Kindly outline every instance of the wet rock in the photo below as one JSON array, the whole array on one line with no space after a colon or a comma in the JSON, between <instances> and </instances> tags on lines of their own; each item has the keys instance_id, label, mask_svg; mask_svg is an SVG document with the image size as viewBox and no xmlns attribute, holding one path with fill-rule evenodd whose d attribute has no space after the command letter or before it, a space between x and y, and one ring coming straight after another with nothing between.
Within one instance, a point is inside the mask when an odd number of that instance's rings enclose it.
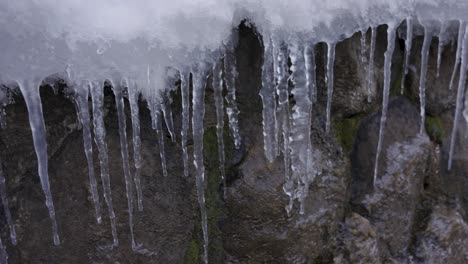
<instances>
[{"instance_id":1,"label":"wet rock","mask_svg":"<svg viewBox=\"0 0 468 264\"><path fill-rule=\"evenodd\" d=\"M388 110L387 128L384 137L383 157L379 164L379 171L374 185L373 182L374 156L368 156L374 154L377 143L378 132L380 112L363 121L358 133L358 138L351 157L353 178L352 183L352 202L358 210L362 210L376 228L379 239L382 254L387 257L404 255L411 239L410 233L412 223L415 213L418 199L423 188L423 182L425 175L427 163L432 146L427 135L418 133L418 113L415 107L405 98L399 97L390 102ZM409 124L404 127L397 124Z\"/></svg>"},{"instance_id":2,"label":"wet rock","mask_svg":"<svg viewBox=\"0 0 468 264\"><path fill-rule=\"evenodd\" d=\"M369 220L356 213L353 213L345 219L343 230L339 240L344 244L347 257L346 260L350 263L380 263L380 257L376 231L375 227L370 224ZM334 263L344 263L345 259L342 256L334 259Z\"/></svg>"},{"instance_id":3,"label":"wet rock","mask_svg":"<svg viewBox=\"0 0 468 264\"><path fill-rule=\"evenodd\" d=\"M466 263L468 260L468 253L467 249L468 241L468 225L463 219L457 208L452 208L442 205L437 205L434 208L426 229L423 233L418 236L418 245L416 253L417 260L421 263Z\"/></svg>"}]
</instances>

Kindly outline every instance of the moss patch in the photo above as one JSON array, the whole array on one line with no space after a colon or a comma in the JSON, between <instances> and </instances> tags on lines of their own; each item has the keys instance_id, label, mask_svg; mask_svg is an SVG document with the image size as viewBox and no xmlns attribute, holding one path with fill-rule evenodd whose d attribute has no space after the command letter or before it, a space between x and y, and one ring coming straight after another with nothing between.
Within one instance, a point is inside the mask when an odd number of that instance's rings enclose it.
<instances>
[{"instance_id":1,"label":"moss patch","mask_svg":"<svg viewBox=\"0 0 468 264\"><path fill-rule=\"evenodd\" d=\"M425 128L427 133L432 141L438 144L442 144L442 140L444 136L444 131L441 118L438 116L434 117L426 115L425 122Z\"/></svg>"},{"instance_id":2,"label":"moss patch","mask_svg":"<svg viewBox=\"0 0 468 264\"><path fill-rule=\"evenodd\" d=\"M198 264L199 262L200 250L200 246L195 239L192 239L189 244L184 257L184 264Z\"/></svg>"},{"instance_id":3,"label":"moss patch","mask_svg":"<svg viewBox=\"0 0 468 264\"><path fill-rule=\"evenodd\" d=\"M403 66L399 68L398 76L393 84L390 89L390 96L397 96L401 95L401 85L404 80L403 79ZM407 88L405 85L404 94L406 95Z\"/></svg>"},{"instance_id":4,"label":"moss patch","mask_svg":"<svg viewBox=\"0 0 468 264\"><path fill-rule=\"evenodd\" d=\"M360 122L364 116L364 114L359 114L351 117L333 121L335 133L337 140L343 148L346 153L350 152L353 146L354 142Z\"/></svg>"}]
</instances>

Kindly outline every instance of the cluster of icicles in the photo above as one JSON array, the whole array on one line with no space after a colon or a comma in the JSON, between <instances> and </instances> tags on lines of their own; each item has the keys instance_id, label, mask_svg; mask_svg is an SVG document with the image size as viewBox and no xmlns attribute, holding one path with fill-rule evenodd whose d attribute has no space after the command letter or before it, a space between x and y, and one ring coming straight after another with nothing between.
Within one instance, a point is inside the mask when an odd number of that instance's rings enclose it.
<instances>
[{"instance_id":1,"label":"cluster of icicles","mask_svg":"<svg viewBox=\"0 0 468 264\"><path fill-rule=\"evenodd\" d=\"M290 214L295 200L300 202L299 214L304 214L304 200L307 196L309 186L317 173L314 169L311 136L313 105L316 101L317 93L314 44L305 42L297 35L286 40L272 36L263 36L264 60L262 71L262 87L260 93L263 103L264 152L268 161L272 162L282 153L285 171L284 191L291 199L285 210ZM203 128L205 92L209 73L212 73L212 81L216 110L220 174L226 188L224 166L225 159L223 138L224 112L228 114L229 126L236 148L240 148L241 140L238 124L238 110L236 100L236 83L237 73L234 46L231 41L216 60L201 61L191 66L179 67L177 76L180 80L182 100L182 127L181 136L184 177L189 176L189 157L187 149L187 138L189 131L190 114L189 87L192 86L192 104L193 162L195 168L198 199L200 207L204 244L203 261L208 264L208 230L204 191L205 181L203 157ZM84 148L88 166L88 172L95 212L96 222L101 223L102 214L100 206L97 183L94 172L91 121L88 105L90 96L92 102L94 138L99 156L101 181L113 237L112 247L118 246L115 214L112 203L105 129L103 117L103 81L69 81L69 91L76 105L79 121L82 127ZM127 78L109 79L113 88L118 116L121 150L128 203L129 223L132 247L135 252L153 254L136 242L133 231L134 189L136 189L137 210L143 210L140 170L142 165L138 101L141 91L136 82ZM16 81L26 102L38 164L38 172L52 224L54 245L60 243L48 175L46 132L39 90L42 78L28 81ZM453 89L456 72L460 71L454 121L450 145L448 168L451 168L456 133L462 108L468 60L468 34L466 22L460 20L455 64L449 89ZM152 118L152 126L158 137L163 176L168 176L164 148L163 120L174 142L176 138L170 106L156 94L147 100ZM377 175L386 119L390 88L391 62L395 43L397 23L388 23L387 35L388 40L384 63L384 79L382 111L374 172L374 183ZM424 39L421 55L420 93L421 117L420 133L424 133L425 103L425 87L429 48L432 38L436 33L433 27L424 25ZM333 90L333 71L336 42L327 42L326 80L327 84L326 133L331 129L331 109ZM371 32L369 60L367 56L366 29L361 30L361 47L362 63L367 62L369 102L374 77L374 56L377 31L374 25ZM16 244L15 230L8 204L4 174L0 167L0 195L10 231L11 244ZM124 97L128 97L131 112L134 168L131 168L127 141ZM404 64L404 77L407 73L413 34L413 18L407 18ZM444 24L440 28L437 73L441 62L442 49L446 43L442 36ZM0 262L6 263L7 259L5 248L0 239ZM464 117L468 118L468 96L465 96L465 106ZM291 107L289 100L291 92L296 103ZM290 80L293 84L293 90L287 88ZM4 123L1 117L4 112L0 112L0 123Z\"/></svg>"},{"instance_id":2,"label":"cluster of icicles","mask_svg":"<svg viewBox=\"0 0 468 264\"><path fill-rule=\"evenodd\" d=\"M176 76L180 79L182 103L182 128L181 135L184 176L189 177L189 157L187 147L190 117L190 104L189 87L192 86L192 106L193 162L196 172L196 185L201 214L204 243L203 259L208 263L208 231L204 189L205 183L203 149L203 129L205 90L209 74L213 73L212 83L215 97L217 120L217 137L219 145L220 172L225 187L223 134L225 110L229 119L229 126L236 148L240 147L241 141L237 118L239 112L236 101L236 83L237 71L233 45L228 44L222 56L215 62L204 62L188 67L181 67ZM91 121L88 102L91 96L94 133L94 141L97 147L100 166L103 194L110 220L113 242L110 248L117 247L119 243L116 225L116 218L112 202L105 125L104 127L103 93L104 81L82 81L78 83L67 79L68 86L67 91L76 106L78 119L82 128L84 148L88 166L88 173L92 198L94 204L96 221L100 224L102 219L98 186L94 172ZM134 190L136 190L137 206L138 210L143 211L142 190L140 180L140 173L142 164L138 99L142 92L135 81L125 78L109 78L114 94L118 117L121 152L128 205L129 223L132 249L138 253L149 255L154 254L135 241L133 228ZM38 79L25 82L16 81L26 102L36 155L38 160L38 172L46 199L46 204L52 224L53 238L55 246L60 244L54 206L50 189L48 171L46 132L39 89L44 79ZM164 146L163 121L174 143L176 139L171 109L167 101L163 100L163 95L153 94L147 101L152 119L152 127L157 133L163 175L168 176ZM132 177L126 131L126 121L124 107L124 97L128 98L131 113L134 169ZM9 209L3 171L0 170L0 193L10 230L11 242L16 245L15 229ZM7 263L7 254L0 238L0 263ZM0 118L2 127L6 125L4 117L5 109L1 109ZM168 77L167 86L175 85L174 80ZM8 91L0 91L5 93L3 100L8 101ZM227 88L223 97L223 87Z\"/></svg>"},{"instance_id":3,"label":"cluster of icicles","mask_svg":"<svg viewBox=\"0 0 468 264\"><path fill-rule=\"evenodd\" d=\"M282 153L283 155L286 181L283 189L290 199L290 203L286 208L288 215L292 209L294 200L298 200L300 204L300 214L304 214L304 200L308 194L308 188L317 173L314 169L311 140L312 116L313 104L316 103L317 93L314 44L306 43L299 38L291 37L289 45L272 37L264 39L264 61L262 75L262 89L260 93L263 101L263 120L264 148L267 159L271 162ZM467 70L468 56L468 38L467 23L460 20L457 43L456 58L450 82L449 89L452 90L457 72L460 69L455 115L449 150L448 169L452 167L455 139L462 108ZM373 178L374 186L379 173L379 159L382 149L390 90L391 66L398 23L389 23L387 31L387 49L385 53L382 110L374 168ZM432 37L436 35L436 27L431 22L426 25L422 24L424 31L424 38L421 53L421 69L419 87L420 108L421 124L419 133L425 133L425 91L429 49ZM374 62L377 28L372 25L370 45L369 60L366 55L367 51L366 28L361 31L361 57L362 63L368 62L367 69L367 80L368 102L371 103L371 91L374 84ZM331 108L333 93L333 72L336 42L327 42L326 82L327 92L326 120L325 131L329 134L331 122ZM401 95L404 91L404 77L408 74L409 61L413 35L413 18L409 16L406 20L406 33L403 76L401 83ZM440 26L437 62L437 78L439 73L443 48L448 42L445 33L448 27L449 22L445 22ZM290 108L289 97L288 81L292 81L293 85L291 92L295 101L294 107ZM465 96L465 109L462 113L468 123L468 96ZM288 58L292 66L288 68Z\"/></svg>"}]
</instances>

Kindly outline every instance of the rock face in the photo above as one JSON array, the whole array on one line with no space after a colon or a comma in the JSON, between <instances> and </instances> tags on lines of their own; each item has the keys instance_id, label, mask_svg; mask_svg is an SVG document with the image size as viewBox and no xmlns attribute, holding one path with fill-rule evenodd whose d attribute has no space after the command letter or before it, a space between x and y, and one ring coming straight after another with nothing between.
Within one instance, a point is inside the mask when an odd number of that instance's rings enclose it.
<instances>
[{"instance_id":1,"label":"rock face","mask_svg":"<svg viewBox=\"0 0 468 264\"><path fill-rule=\"evenodd\" d=\"M464 263L468 261L468 198L466 124L460 122L453 169L447 172L448 147L453 120L454 98L448 90L448 81L453 67L454 53L445 48L439 79L435 77L437 41L432 42L428 67L426 128L424 134L419 134L420 121L418 99L420 49L422 41L418 36L414 41L411 60L411 71L405 80L401 80L403 44L397 40L392 67L392 97L389 106L378 176L374 184L373 172L380 120L380 105L383 82L383 55L386 45L386 27L379 26L376 45L374 85L371 90L372 103L367 103L367 63L361 63L359 33L338 44L336 50L332 132L325 134L326 87L324 78L326 53L323 44L315 47L318 83L318 101L313 107L312 139L315 176L304 205L305 213L301 216L297 200L289 216L284 208L289 202L283 191L285 175L282 155L270 164L263 153L262 109L260 95L263 46L261 37L251 28L241 23L236 53L238 66L237 93L242 144L241 149L235 149L226 124L225 131L227 188L224 194L218 169L215 108L212 88L208 84L205 100L206 105L204 147L207 183L206 199L210 240L209 263ZM6 175L8 195L18 237L18 246L9 244L7 224L2 223L1 236L9 255L10 263L199 263L203 243L193 169L187 178L183 177L182 154L179 131L173 144L167 131L163 132L169 176L163 177L156 134L152 131L150 116L145 101L140 100L140 114L143 164L142 168L143 212L135 211L136 240L147 250L142 253L132 253L128 224L127 205L114 97L110 89L105 89L105 119L113 200L120 245L112 250L108 247L112 240L108 215L103 213L103 223L96 223L89 185L81 132L74 106L59 88L57 94L45 85L41 90L47 133L50 180L62 245L53 247L51 228L39 180L26 107L20 93L14 97L16 103L6 106L6 127L0 131L0 161ZM180 90L174 90L171 105L176 132L181 130ZM129 148L132 152L129 103L125 102ZM94 153L95 172L100 187L98 156ZM406 90L403 96L399 95L401 81L405 81ZM102 211L106 213L104 201L101 197ZM189 135L189 154L192 140Z\"/></svg>"}]
</instances>

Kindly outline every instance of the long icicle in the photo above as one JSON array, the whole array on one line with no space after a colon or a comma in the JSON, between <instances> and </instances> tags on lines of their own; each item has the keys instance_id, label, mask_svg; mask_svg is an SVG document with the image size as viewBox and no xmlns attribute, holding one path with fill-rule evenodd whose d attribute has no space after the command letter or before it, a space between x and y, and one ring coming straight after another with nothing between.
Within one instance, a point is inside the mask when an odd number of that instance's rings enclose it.
<instances>
[{"instance_id":1,"label":"long icicle","mask_svg":"<svg viewBox=\"0 0 468 264\"><path fill-rule=\"evenodd\" d=\"M278 143L275 136L276 110L275 83L273 74L274 70L273 61L273 51L271 43L271 40L265 38L264 43L264 61L262 71L262 88L260 91L260 95L262 100L263 108L262 110L263 120L264 152L266 157L269 162L273 162L277 154Z\"/></svg>"},{"instance_id":2,"label":"long icicle","mask_svg":"<svg viewBox=\"0 0 468 264\"><path fill-rule=\"evenodd\" d=\"M424 26L424 37L423 46L421 52L421 70L419 86L420 108L421 123L420 126L420 134L424 133L425 125L425 107L426 99L425 101L426 94L425 89L426 91L426 79L430 45L432 38L432 33L428 26Z\"/></svg>"},{"instance_id":3,"label":"long icicle","mask_svg":"<svg viewBox=\"0 0 468 264\"><path fill-rule=\"evenodd\" d=\"M462 48L464 44L464 35L466 26L466 22L460 20L459 23L459 28L457 42L456 57L453 70L450 81L449 88L450 92L453 88L454 80L460 64L460 60Z\"/></svg>"},{"instance_id":4,"label":"long icicle","mask_svg":"<svg viewBox=\"0 0 468 264\"><path fill-rule=\"evenodd\" d=\"M95 215L97 223L101 223L102 221L100 202L97 183L95 176L94 170L93 151L92 140L90 128L90 120L88 100L89 96L89 82L83 82L74 86L75 90L75 95L74 100L78 110L78 119L82 126L83 142L84 146L84 150L87 162L88 168L88 176L90 183L90 188L93 201L95 209Z\"/></svg>"},{"instance_id":5,"label":"long icicle","mask_svg":"<svg viewBox=\"0 0 468 264\"><path fill-rule=\"evenodd\" d=\"M160 111L160 106L155 106L155 111L153 114L154 129L155 129L158 139L159 149L163 174L164 177L167 177L168 173L167 172L167 162L165 153L165 149L164 134L162 126L163 115L161 109Z\"/></svg>"},{"instance_id":6,"label":"long icicle","mask_svg":"<svg viewBox=\"0 0 468 264\"><path fill-rule=\"evenodd\" d=\"M239 111L237 106L236 97L236 81L238 73L237 72L237 64L235 54L235 50L234 45L232 41L230 41L226 48L226 52L224 58L224 75L227 92L225 97L226 101L226 111L228 115L229 125L231 134L234 139L234 145L236 149L239 149L241 145L241 138L239 128L238 119Z\"/></svg>"},{"instance_id":7,"label":"long icicle","mask_svg":"<svg viewBox=\"0 0 468 264\"><path fill-rule=\"evenodd\" d=\"M452 131L451 136L449 153L448 166L448 170L451 170L452 166L454 149L456 134L458 127L458 122L460 118L460 114L461 110L464 91L467 71L468 57L468 41L466 41L468 37L468 31L465 31L462 41L463 45L461 53L461 62L460 75L457 94L456 105Z\"/></svg>"},{"instance_id":8,"label":"long icicle","mask_svg":"<svg viewBox=\"0 0 468 264\"><path fill-rule=\"evenodd\" d=\"M306 62L304 56L306 52L305 47L296 39L290 46L291 70L291 77L294 87L291 92L294 96L295 102L291 120L292 124L291 129L291 142L290 146L291 152L291 158L292 180L298 183L297 190L290 190L289 194L291 199L297 198L300 203L300 214L304 214L304 201L308 194L309 177L310 173L308 164L310 156L309 152L312 148L310 136L311 127L310 118L312 103L310 99L310 92L306 76ZM291 202L288 211L292 211Z\"/></svg>"},{"instance_id":9,"label":"long icicle","mask_svg":"<svg viewBox=\"0 0 468 264\"><path fill-rule=\"evenodd\" d=\"M133 154L134 164L135 170L133 180L134 178L135 187L137 195L137 202L138 210L141 211L143 210L142 194L141 181L141 165L142 167L141 148L140 127L139 108L138 101L140 93L136 83L127 81L128 91L128 95L131 113L132 127L133 150Z\"/></svg>"},{"instance_id":10,"label":"long icicle","mask_svg":"<svg viewBox=\"0 0 468 264\"><path fill-rule=\"evenodd\" d=\"M224 190L223 193L225 197L227 193L226 177L225 172L225 155L223 134L224 128L224 112L223 95L222 97L223 90L222 69L222 65L219 60L215 65L213 69L213 73L212 84L214 92L214 98L216 110L217 124L216 123L217 135L218 152L219 170L220 172Z\"/></svg>"},{"instance_id":11,"label":"long icicle","mask_svg":"<svg viewBox=\"0 0 468 264\"><path fill-rule=\"evenodd\" d=\"M440 68L442 59L442 55L444 48L446 40L445 33L449 24L449 23L445 21L443 22L442 22L438 37L438 47L437 60L437 64L436 77L438 78L440 74Z\"/></svg>"},{"instance_id":12,"label":"long icicle","mask_svg":"<svg viewBox=\"0 0 468 264\"><path fill-rule=\"evenodd\" d=\"M327 84L327 99L326 120L326 133L329 133L331 124L331 112L332 102L333 92L334 72L335 50L336 43L332 42L328 42L330 43L327 43L327 74L326 78Z\"/></svg>"},{"instance_id":13,"label":"long icicle","mask_svg":"<svg viewBox=\"0 0 468 264\"><path fill-rule=\"evenodd\" d=\"M464 105L464 109L462 113L465 120L467 130L466 131L464 137L465 135L465 139L468 138L468 88L465 88Z\"/></svg>"},{"instance_id":14,"label":"long icicle","mask_svg":"<svg viewBox=\"0 0 468 264\"><path fill-rule=\"evenodd\" d=\"M378 141L375 160L374 173L373 181L374 189L376 188L376 180L378 175L378 171L379 159L382 147L383 142L387 111L390 91L391 71L391 66L392 58L394 50L395 42L395 26L389 23L387 31L387 49L385 53L384 68L384 80L383 99L381 116Z\"/></svg>"},{"instance_id":15,"label":"long icicle","mask_svg":"<svg viewBox=\"0 0 468 264\"><path fill-rule=\"evenodd\" d=\"M136 245L134 237L133 216L133 190L132 179L130 171L129 157L126 130L126 118L124 108L123 89L120 83L112 82L113 91L115 96L115 100L117 111L119 127L120 146L122 159L125 182L126 192L128 207L129 226L130 232L131 241L132 249L136 249L137 245Z\"/></svg>"},{"instance_id":16,"label":"long icicle","mask_svg":"<svg viewBox=\"0 0 468 264\"><path fill-rule=\"evenodd\" d=\"M30 125L32 132L33 139L38 165L38 172L43 192L44 192L47 206L52 224L53 237L54 245L59 245L60 243L54 205L50 188L48 172L48 160L46 136L46 131L40 95L39 91L42 79L36 79L34 80L27 80L23 82L18 82L18 84L25 100L28 111Z\"/></svg>"},{"instance_id":17,"label":"long icicle","mask_svg":"<svg viewBox=\"0 0 468 264\"><path fill-rule=\"evenodd\" d=\"M291 159L290 154L290 121L289 102L288 79L288 54L287 47L284 43L276 42L274 48L277 59L277 68L276 66L277 76L278 80L277 81L276 91L278 98L278 107L279 131L282 131L283 147L283 153L285 176L286 182L290 181L291 177L290 170Z\"/></svg>"},{"instance_id":18,"label":"long icicle","mask_svg":"<svg viewBox=\"0 0 468 264\"><path fill-rule=\"evenodd\" d=\"M371 26L371 42L369 63L368 70L368 78L367 91L368 95L367 99L368 103L371 103L372 99L371 89L373 88L374 76L374 64L375 48L377 31L375 26Z\"/></svg>"},{"instance_id":19,"label":"long icicle","mask_svg":"<svg viewBox=\"0 0 468 264\"><path fill-rule=\"evenodd\" d=\"M170 135L171 139L173 143L176 141L176 137L174 129L173 118L172 112L170 108L170 105L168 100L164 100L164 101L161 106L161 111L162 109L164 119L166 126L167 129Z\"/></svg>"},{"instance_id":20,"label":"long icicle","mask_svg":"<svg viewBox=\"0 0 468 264\"><path fill-rule=\"evenodd\" d=\"M183 155L184 175L186 178L189 174L188 151L187 148L187 138L189 127L189 120L190 116L189 109L190 105L189 99L190 101L189 94L189 89L190 73L188 69L180 70L181 74L181 85L182 107L182 127L181 136Z\"/></svg>"},{"instance_id":21,"label":"long icicle","mask_svg":"<svg viewBox=\"0 0 468 264\"><path fill-rule=\"evenodd\" d=\"M280 77L278 73L280 69L279 68L279 47L278 43L273 40L275 39L270 39L272 47L273 65L273 83L275 86L275 105L276 103L275 116L276 116L275 121L274 140L277 146L276 157L279 157L284 148L282 149L281 143L282 133L282 127L283 117L280 105L279 104L279 98L280 90L279 90L282 77Z\"/></svg>"},{"instance_id":22,"label":"long icicle","mask_svg":"<svg viewBox=\"0 0 468 264\"><path fill-rule=\"evenodd\" d=\"M366 40L366 36L367 28L365 29L363 29L360 31L361 35L360 39L361 43L361 61L363 64L364 66L367 61L366 55L367 49Z\"/></svg>"},{"instance_id":23,"label":"long icicle","mask_svg":"<svg viewBox=\"0 0 468 264\"><path fill-rule=\"evenodd\" d=\"M107 205L113 239L113 246L117 247L119 243L118 240L116 224L116 219L112 202L110 177L109 172L107 145L105 139L106 133L104 123L103 100L103 84L98 82L90 82L91 90L93 115L94 133L94 137L96 145L97 146L101 172L101 180L103 188L104 198Z\"/></svg>"},{"instance_id":24,"label":"long icicle","mask_svg":"<svg viewBox=\"0 0 468 264\"><path fill-rule=\"evenodd\" d=\"M316 76L316 72L315 55L314 53L315 45L307 45L304 49L305 68L306 72L306 78L307 82L306 84L309 90L311 102L315 103L317 99L317 93Z\"/></svg>"},{"instance_id":25,"label":"long icicle","mask_svg":"<svg viewBox=\"0 0 468 264\"><path fill-rule=\"evenodd\" d=\"M304 48L304 58L306 73L306 88L308 88L310 105L308 115L307 138L307 146L305 168L306 173L303 177L305 181L303 179L303 188L306 195L308 194L309 186L309 182L311 182L315 176L313 173L312 154L312 117L313 105L316 101L316 85L315 60L314 49L315 45L308 45L306 44ZM300 213L304 214L304 201L306 196L303 196L304 198L300 200L301 204Z\"/></svg>"},{"instance_id":26,"label":"long icicle","mask_svg":"<svg viewBox=\"0 0 468 264\"><path fill-rule=\"evenodd\" d=\"M16 232L13 220L12 219L11 212L9 208L8 196L7 194L5 177L1 160L0 161L0 195L4 213L9 229L10 240L13 245L17 244L16 236Z\"/></svg>"},{"instance_id":27,"label":"long icicle","mask_svg":"<svg viewBox=\"0 0 468 264\"><path fill-rule=\"evenodd\" d=\"M205 202L205 172L203 150L203 140L204 132L203 123L205 111L205 107L204 103L205 97L205 88L207 77L207 71L210 67L201 63L192 69L193 83L193 102L192 117L193 147L194 164L196 171L196 181L197 193L200 209L202 230L204 243L203 250L203 263L208 264L208 224L206 207Z\"/></svg>"},{"instance_id":28,"label":"long icicle","mask_svg":"<svg viewBox=\"0 0 468 264\"><path fill-rule=\"evenodd\" d=\"M411 17L407 17L406 20L407 31L406 34L405 46L404 61L403 74L401 82L401 95L402 93L403 95L404 91L405 78L408 73L408 71L410 56L412 46L413 30L413 18Z\"/></svg>"}]
</instances>

